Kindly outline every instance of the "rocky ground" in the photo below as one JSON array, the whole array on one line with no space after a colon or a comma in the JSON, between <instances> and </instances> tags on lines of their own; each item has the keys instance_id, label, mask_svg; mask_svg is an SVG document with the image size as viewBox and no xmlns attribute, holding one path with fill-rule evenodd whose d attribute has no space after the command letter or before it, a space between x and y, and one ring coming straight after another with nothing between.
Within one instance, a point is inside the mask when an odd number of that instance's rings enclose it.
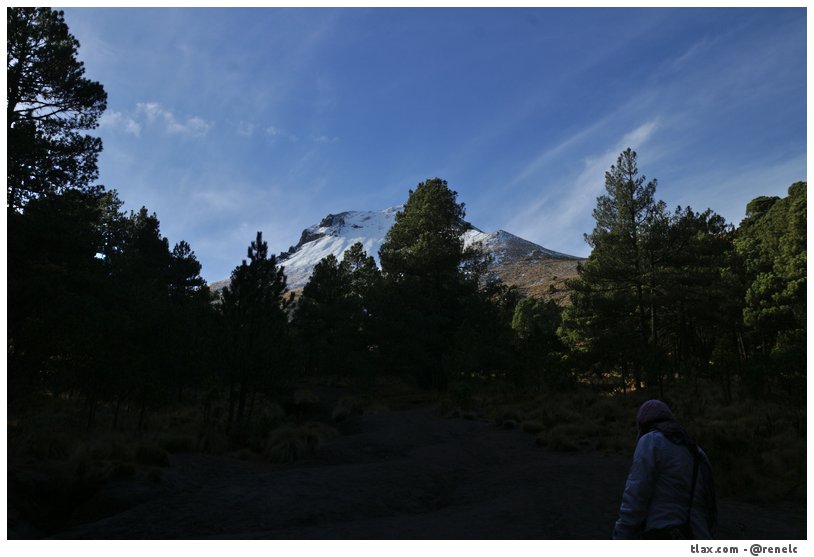
<instances>
[{"instance_id":1,"label":"rocky ground","mask_svg":"<svg viewBox=\"0 0 814 557\"><path fill-rule=\"evenodd\" d=\"M315 456L284 465L190 453L175 453L158 482L122 478L111 482L77 513L74 526L51 535L59 539L135 538L350 539L608 539L611 534L630 462L629 457L608 455L597 452L553 453L535 446L534 437L516 430L502 430L489 423L439 417L433 409L423 405L413 408L352 417L338 424L342 435L326 443ZM806 510L804 502L762 506L724 500L719 502L719 539L806 539ZM9 537L34 537L24 531L10 532Z\"/></svg>"}]
</instances>

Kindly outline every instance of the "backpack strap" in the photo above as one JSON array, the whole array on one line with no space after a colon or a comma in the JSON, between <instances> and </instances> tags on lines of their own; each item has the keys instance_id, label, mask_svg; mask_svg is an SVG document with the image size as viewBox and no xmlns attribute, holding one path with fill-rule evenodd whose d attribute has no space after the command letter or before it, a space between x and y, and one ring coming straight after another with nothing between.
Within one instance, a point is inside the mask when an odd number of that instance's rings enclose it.
<instances>
[{"instance_id":1,"label":"backpack strap","mask_svg":"<svg viewBox=\"0 0 814 557\"><path fill-rule=\"evenodd\" d=\"M698 474L700 457L697 445L693 444L694 445L686 445L693 458L693 472L690 491L690 495L687 513L687 518L684 527L683 527L686 539L694 539L691 523L691 514Z\"/></svg>"}]
</instances>

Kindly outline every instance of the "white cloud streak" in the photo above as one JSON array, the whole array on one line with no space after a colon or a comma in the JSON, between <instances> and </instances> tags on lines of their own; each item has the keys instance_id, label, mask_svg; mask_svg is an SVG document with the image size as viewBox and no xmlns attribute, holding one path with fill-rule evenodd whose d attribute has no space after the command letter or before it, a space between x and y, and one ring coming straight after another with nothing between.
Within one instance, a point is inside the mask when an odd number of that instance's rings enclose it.
<instances>
[{"instance_id":1,"label":"white cloud streak","mask_svg":"<svg viewBox=\"0 0 814 557\"><path fill-rule=\"evenodd\" d=\"M135 110L130 113L110 110L104 113L100 119L99 124L103 128L124 132L139 138L143 130L148 126L161 126L165 133L173 135L182 135L190 137L203 137L212 129L213 124L198 116L190 116L185 119L180 119L171 111L165 108L155 101L145 103L137 103ZM240 127L239 132L244 129Z\"/></svg>"},{"instance_id":2,"label":"white cloud streak","mask_svg":"<svg viewBox=\"0 0 814 557\"><path fill-rule=\"evenodd\" d=\"M546 193L530 203L507 224L508 228L511 232L536 242L548 248L580 255L585 254L586 248L579 240L589 227L592 209L596 203L596 198L603 193L604 181L604 173L616 160L620 152L629 146L635 145L639 148L647 143L658 127L658 118L645 123L626 134L617 142L600 154L584 158L582 171L568 183L562 183L546 188Z\"/></svg>"},{"instance_id":3,"label":"white cloud streak","mask_svg":"<svg viewBox=\"0 0 814 557\"><path fill-rule=\"evenodd\" d=\"M278 137L285 138L289 141L293 143L298 141L298 136L272 125L265 128L265 132L267 136L274 138Z\"/></svg>"},{"instance_id":4,"label":"white cloud streak","mask_svg":"<svg viewBox=\"0 0 814 557\"><path fill-rule=\"evenodd\" d=\"M340 139L337 137L330 137L326 135L321 135L317 136L311 136L311 141L317 143L333 143L338 141Z\"/></svg>"},{"instance_id":5,"label":"white cloud streak","mask_svg":"<svg viewBox=\"0 0 814 557\"><path fill-rule=\"evenodd\" d=\"M512 185L517 185L538 172L559 155L569 148L590 137L596 133L596 131L607 124L609 117L606 117L569 137L557 145L546 150L541 153L521 170L510 183Z\"/></svg>"},{"instance_id":6,"label":"white cloud streak","mask_svg":"<svg viewBox=\"0 0 814 557\"><path fill-rule=\"evenodd\" d=\"M153 124L164 124L165 133L183 135L193 137L200 137L206 135L212 127L211 123L198 116L192 116L188 117L184 120L179 120L173 112L163 107L158 102L149 102L145 103L137 103L136 114L145 117L148 123Z\"/></svg>"},{"instance_id":7,"label":"white cloud streak","mask_svg":"<svg viewBox=\"0 0 814 557\"><path fill-rule=\"evenodd\" d=\"M123 131L137 137L140 136L141 130L141 125L132 118L120 112L114 111L107 111L100 117L99 124L101 127L111 129Z\"/></svg>"},{"instance_id":8,"label":"white cloud streak","mask_svg":"<svg viewBox=\"0 0 814 557\"><path fill-rule=\"evenodd\" d=\"M255 124L250 122L240 121L237 128L237 133L242 136L249 137L253 135L255 128Z\"/></svg>"}]
</instances>

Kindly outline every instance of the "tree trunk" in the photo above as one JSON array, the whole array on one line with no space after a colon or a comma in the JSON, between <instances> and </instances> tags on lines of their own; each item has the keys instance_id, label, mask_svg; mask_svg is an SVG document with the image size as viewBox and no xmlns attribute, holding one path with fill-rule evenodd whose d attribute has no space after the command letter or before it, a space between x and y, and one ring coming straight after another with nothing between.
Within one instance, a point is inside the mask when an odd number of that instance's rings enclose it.
<instances>
[{"instance_id":1,"label":"tree trunk","mask_svg":"<svg viewBox=\"0 0 814 557\"><path fill-rule=\"evenodd\" d=\"M120 413L121 406L124 398L123 392L120 392L119 396L117 397L117 401L114 413L113 425L112 428L115 432L118 428L118 421Z\"/></svg>"},{"instance_id":2,"label":"tree trunk","mask_svg":"<svg viewBox=\"0 0 814 557\"><path fill-rule=\"evenodd\" d=\"M727 404L732 402L731 374L731 372L728 365L725 368L725 395ZM738 360L738 370L740 373L740 360ZM735 341L737 344L737 339Z\"/></svg>"},{"instance_id":3,"label":"tree trunk","mask_svg":"<svg viewBox=\"0 0 814 557\"><path fill-rule=\"evenodd\" d=\"M146 410L147 402L147 397L146 392L142 392L142 397L139 417L138 424L137 428L139 432L143 431L144 427Z\"/></svg>"},{"instance_id":4,"label":"tree trunk","mask_svg":"<svg viewBox=\"0 0 814 557\"><path fill-rule=\"evenodd\" d=\"M250 392L251 387L250 374L247 370L243 375L239 389L236 419L236 424L241 428L246 422L246 412L247 402Z\"/></svg>"},{"instance_id":5,"label":"tree trunk","mask_svg":"<svg viewBox=\"0 0 814 557\"><path fill-rule=\"evenodd\" d=\"M236 392L234 382L233 375L230 376L229 397L229 406L227 422L227 431L231 431L233 427L234 423L235 412Z\"/></svg>"},{"instance_id":6,"label":"tree trunk","mask_svg":"<svg viewBox=\"0 0 814 557\"><path fill-rule=\"evenodd\" d=\"M249 408L247 417L247 421L251 421L253 414L254 408L257 395L257 390L253 391L250 399Z\"/></svg>"},{"instance_id":7,"label":"tree trunk","mask_svg":"<svg viewBox=\"0 0 814 557\"><path fill-rule=\"evenodd\" d=\"M86 426L87 430L91 430L95 424L95 419L97 404L96 397L94 393L90 398L88 402L88 417Z\"/></svg>"}]
</instances>

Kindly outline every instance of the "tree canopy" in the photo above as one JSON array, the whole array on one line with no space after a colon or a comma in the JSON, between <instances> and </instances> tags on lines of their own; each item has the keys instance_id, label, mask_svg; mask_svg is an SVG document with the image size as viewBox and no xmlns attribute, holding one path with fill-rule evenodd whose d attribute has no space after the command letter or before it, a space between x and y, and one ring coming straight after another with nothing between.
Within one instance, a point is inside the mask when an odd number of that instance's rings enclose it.
<instances>
[{"instance_id":1,"label":"tree canopy","mask_svg":"<svg viewBox=\"0 0 814 557\"><path fill-rule=\"evenodd\" d=\"M796 182L789 187L787 197L783 198L761 196L748 203L746 217L741 224L734 244L737 254L742 258L744 281L746 287L743 320L755 350L761 359L771 361L772 375L796 382L805 375L807 302L806 295L806 196L807 182ZM762 380L760 388L766 388Z\"/></svg>"},{"instance_id":2,"label":"tree canopy","mask_svg":"<svg viewBox=\"0 0 814 557\"><path fill-rule=\"evenodd\" d=\"M64 21L63 12L45 8L12 7L7 9L7 136L8 146L7 205L12 209L19 209L36 196L72 187L84 188L98 177L97 160L102 148L101 139L80 132L95 128L106 106L107 95L102 85L84 77L84 65L77 58L79 43L70 33Z\"/></svg>"}]
</instances>

